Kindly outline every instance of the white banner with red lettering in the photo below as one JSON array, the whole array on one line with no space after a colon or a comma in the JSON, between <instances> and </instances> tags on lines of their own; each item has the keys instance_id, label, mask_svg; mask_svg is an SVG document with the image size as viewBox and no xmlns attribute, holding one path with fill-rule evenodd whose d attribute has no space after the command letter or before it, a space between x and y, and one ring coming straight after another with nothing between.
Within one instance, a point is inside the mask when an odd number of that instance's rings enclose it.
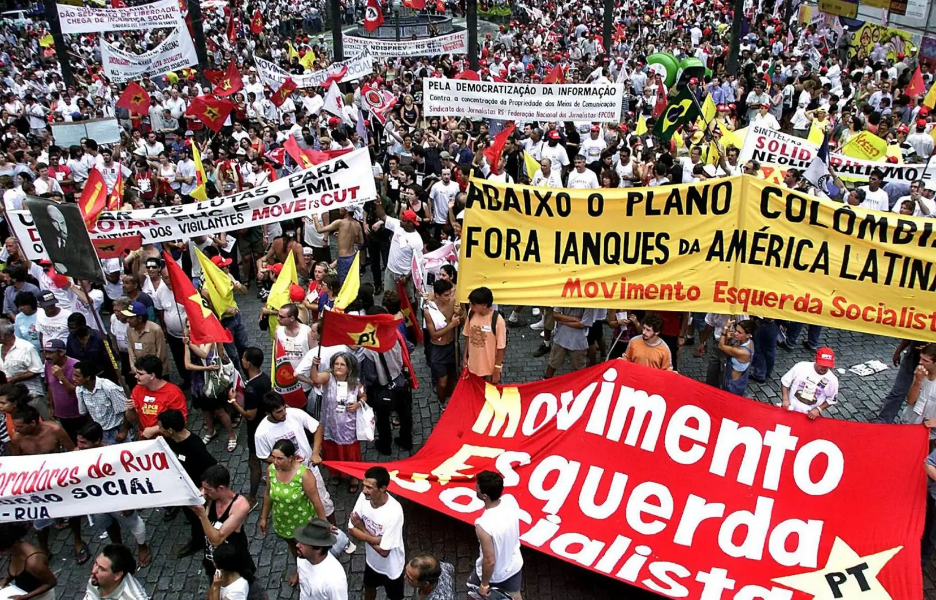
<instances>
[{"instance_id":1,"label":"white banner with red lettering","mask_svg":"<svg viewBox=\"0 0 936 600\"><path fill-rule=\"evenodd\" d=\"M176 29L162 42L150 50L141 54L136 54L122 49L101 39L101 61L106 75L112 83L120 84L139 79L146 73L154 77L199 64L192 38L186 26Z\"/></svg>"},{"instance_id":2,"label":"white banner with red lettering","mask_svg":"<svg viewBox=\"0 0 936 600\"><path fill-rule=\"evenodd\" d=\"M89 230L92 239L111 238L140 235L143 244L190 238L196 236L233 231L284 220L321 214L339 208L350 208L378 198L368 150L360 149L250 190L193 204L127 211L103 212L94 226ZM31 261L48 257L28 211L8 211L8 220L26 255Z\"/></svg>"},{"instance_id":3,"label":"white banner with red lettering","mask_svg":"<svg viewBox=\"0 0 936 600\"><path fill-rule=\"evenodd\" d=\"M75 34L96 32L146 30L148 29L184 27L185 23L178 0L160 0L152 3L125 8L97 8L56 4L59 19L63 34Z\"/></svg>"},{"instance_id":4,"label":"white banner with red lettering","mask_svg":"<svg viewBox=\"0 0 936 600\"><path fill-rule=\"evenodd\" d=\"M467 30L436 37L412 40L393 41L347 35L343 35L344 52L354 54L367 50L373 57L382 58L433 56L448 54L465 54L467 50Z\"/></svg>"},{"instance_id":5,"label":"white banner with red lettering","mask_svg":"<svg viewBox=\"0 0 936 600\"><path fill-rule=\"evenodd\" d=\"M64 453L8 457L0 459L0 522L50 519L154 507L198 505L203 502L199 491L163 438Z\"/></svg>"},{"instance_id":6,"label":"white banner with red lettering","mask_svg":"<svg viewBox=\"0 0 936 600\"><path fill-rule=\"evenodd\" d=\"M366 50L350 59L329 64L328 68L300 75L290 74L275 63L255 56L254 59L258 74L262 82L276 91L287 79L291 78L298 88L308 88L322 86L332 77L342 74L339 83L345 83L356 80L371 74L373 70L373 58Z\"/></svg>"}]
</instances>

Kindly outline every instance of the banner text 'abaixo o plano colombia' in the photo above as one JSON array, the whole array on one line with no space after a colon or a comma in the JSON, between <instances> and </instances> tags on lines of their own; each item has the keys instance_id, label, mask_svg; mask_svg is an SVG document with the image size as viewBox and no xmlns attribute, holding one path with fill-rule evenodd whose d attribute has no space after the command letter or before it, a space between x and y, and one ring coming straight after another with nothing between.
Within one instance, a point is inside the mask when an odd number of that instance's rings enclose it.
<instances>
[{"instance_id":1,"label":"banner text 'abaixo o plano colombia'","mask_svg":"<svg viewBox=\"0 0 936 600\"><path fill-rule=\"evenodd\" d=\"M487 285L500 305L516 305L673 310L726 313L747 313L876 334L936 341L936 270L932 261L936 238L936 220L864 210L810 196L745 175L696 184L658 187L583 190L541 188L475 180L469 190L460 251L459 300L466 301L469 290Z\"/></svg>"},{"instance_id":2,"label":"banner text 'abaixo o plano colombia'","mask_svg":"<svg viewBox=\"0 0 936 600\"><path fill-rule=\"evenodd\" d=\"M520 528L523 545L670 598L737 600L810 600L814 597L871 600L922 598L920 541L924 519L926 488L923 464L928 447L925 428L854 423L821 418L812 422L803 415L735 396L675 374L614 360L558 378L516 386L494 386L474 376L461 382L430 438L414 457L385 465L393 477L390 491L471 524L485 508L475 494L473 477L482 470L498 470L505 478L505 495L513 496L523 512ZM360 478L371 463L326 462L330 465Z\"/></svg>"}]
</instances>

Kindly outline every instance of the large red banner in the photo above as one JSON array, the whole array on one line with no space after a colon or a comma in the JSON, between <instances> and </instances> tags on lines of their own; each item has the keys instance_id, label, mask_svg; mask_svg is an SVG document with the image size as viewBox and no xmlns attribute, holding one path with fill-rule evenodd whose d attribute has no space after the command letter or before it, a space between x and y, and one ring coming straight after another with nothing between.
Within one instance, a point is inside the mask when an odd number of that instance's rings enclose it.
<instances>
[{"instance_id":1,"label":"large red banner","mask_svg":"<svg viewBox=\"0 0 936 600\"><path fill-rule=\"evenodd\" d=\"M494 386L475 376L461 382L430 438L414 457L385 465L394 477L390 491L472 524L484 507L475 495L472 477L482 470L498 470L505 478L505 489L525 512L521 539L526 546L668 597L709 600L922 599L920 544L925 512L927 432L923 426L873 425L806 416L723 392L671 372L661 372L617 360L554 379L515 386ZM331 466L359 477L373 464L329 462Z\"/></svg>"}]
</instances>

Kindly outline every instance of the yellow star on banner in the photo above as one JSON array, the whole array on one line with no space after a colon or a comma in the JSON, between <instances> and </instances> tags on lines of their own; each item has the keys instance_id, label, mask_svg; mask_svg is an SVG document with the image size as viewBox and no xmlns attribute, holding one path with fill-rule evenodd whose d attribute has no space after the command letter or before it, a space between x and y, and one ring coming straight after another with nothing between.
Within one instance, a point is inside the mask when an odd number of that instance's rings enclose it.
<instances>
[{"instance_id":1,"label":"yellow star on banner","mask_svg":"<svg viewBox=\"0 0 936 600\"><path fill-rule=\"evenodd\" d=\"M841 538L836 537L829 557L823 569L774 579L771 581L811 595L814 600L838 600L842 598L859 598L863 600L893 600L889 593L876 578L878 574L893 556L901 550L901 546L866 556L860 556Z\"/></svg>"},{"instance_id":2,"label":"yellow star on banner","mask_svg":"<svg viewBox=\"0 0 936 600\"><path fill-rule=\"evenodd\" d=\"M213 314L211 310L205 305L205 300L200 294L196 293L191 296L188 299L199 305L202 308L203 318L206 318Z\"/></svg>"},{"instance_id":3,"label":"yellow star on banner","mask_svg":"<svg viewBox=\"0 0 936 600\"><path fill-rule=\"evenodd\" d=\"M230 89L232 88L231 79L228 78L223 80L221 85L222 89Z\"/></svg>"},{"instance_id":4,"label":"yellow star on banner","mask_svg":"<svg viewBox=\"0 0 936 600\"><path fill-rule=\"evenodd\" d=\"M366 327L361 332L347 332L347 334L352 341L349 345L368 347L377 347L380 345L376 333L376 328L372 323L368 323Z\"/></svg>"},{"instance_id":5,"label":"yellow star on banner","mask_svg":"<svg viewBox=\"0 0 936 600\"><path fill-rule=\"evenodd\" d=\"M204 114L209 120L213 120L219 117L220 115L219 111L218 111L212 107L206 107Z\"/></svg>"}]
</instances>

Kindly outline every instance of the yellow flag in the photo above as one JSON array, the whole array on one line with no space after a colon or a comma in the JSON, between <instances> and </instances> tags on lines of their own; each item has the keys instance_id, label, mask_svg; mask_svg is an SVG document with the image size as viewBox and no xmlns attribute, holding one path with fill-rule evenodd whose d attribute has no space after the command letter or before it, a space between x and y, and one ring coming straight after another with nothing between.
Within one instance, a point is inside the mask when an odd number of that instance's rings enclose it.
<instances>
[{"instance_id":1,"label":"yellow flag","mask_svg":"<svg viewBox=\"0 0 936 600\"><path fill-rule=\"evenodd\" d=\"M288 58L290 62L294 58L298 58L299 54L298 53L293 46L291 41L287 41Z\"/></svg>"},{"instance_id":2,"label":"yellow flag","mask_svg":"<svg viewBox=\"0 0 936 600\"><path fill-rule=\"evenodd\" d=\"M46 33L39 41L39 45L44 48L48 48L54 45L54 41L51 33Z\"/></svg>"},{"instance_id":3,"label":"yellow flag","mask_svg":"<svg viewBox=\"0 0 936 600\"><path fill-rule=\"evenodd\" d=\"M315 53L310 50L304 55L299 59L300 64L304 67L309 70L313 70L316 57Z\"/></svg>"},{"instance_id":4,"label":"yellow flag","mask_svg":"<svg viewBox=\"0 0 936 600\"><path fill-rule=\"evenodd\" d=\"M721 145L727 150L728 146L733 146L740 151L743 146L747 131L747 127L739 130L731 131L724 127L720 127L720 131L722 132Z\"/></svg>"},{"instance_id":5,"label":"yellow flag","mask_svg":"<svg viewBox=\"0 0 936 600\"><path fill-rule=\"evenodd\" d=\"M885 160L887 153L887 142L879 137L868 131L864 130L851 138L841 147L841 152L847 156L864 160L873 161L881 161Z\"/></svg>"},{"instance_id":6,"label":"yellow flag","mask_svg":"<svg viewBox=\"0 0 936 600\"><path fill-rule=\"evenodd\" d=\"M233 295L233 283L230 277L202 253L199 249L195 247L195 253L203 274L203 289L207 294L209 301L218 315L222 317L228 309L236 306Z\"/></svg>"},{"instance_id":7,"label":"yellow flag","mask_svg":"<svg viewBox=\"0 0 936 600\"><path fill-rule=\"evenodd\" d=\"M887 147L887 152L886 154L887 158L892 158L896 159L896 164L903 164L903 159L901 150L899 144L889 144Z\"/></svg>"},{"instance_id":8,"label":"yellow flag","mask_svg":"<svg viewBox=\"0 0 936 600\"><path fill-rule=\"evenodd\" d=\"M638 136L646 134L648 130L646 119L642 113L638 119L636 127L635 132Z\"/></svg>"},{"instance_id":9,"label":"yellow flag","mask_svg":"<svg viewBox=\"0 0 936 600\"><path fill-rule=\"evenodd\" d=\"M360 286L360 252L357 252L343 284L338 295L334 301L334 308L343 310L357 298Z\"/></svg>"},{"instance_id":10,"label":"yellow flag","mask_svg":"<svg viewBox=\"0 0 936 600\"><path fill-rule=\"evenodd\" d=\"M527 176L532 180L533 176L541 169L540 163L527 151L524 151L524 163L526 168Z\"/></svg>"},{"instance_id":11,"label":"yellow flag","mask_svg":"<svg viewBox=\"0 0 936 600\"><path fill-rule=\"evenodd\" d=\"M207 200L206 189L207 176L206 175L197 144L193 142L191 148L196 170L196 180L197 186L190 194L191 197L201 201Z\"/></svg>"},{"instance_id":12,"label":"yellow flag","mask_svg":"<svg viewBox=\"0 0 936 600\"><path fill-rule=\"evenodd\" d=\"M808 136L808 141L818 146L821 145L824 140L825 134L824 128L820 125L818 125L816 119L811 122L810 130Z\"/></svg>"},{"instance_id":13,"label":"yellow flag","mask_svg":"<svg viewBox=\"0 0 936 600\"><path fill-rule=\"evenodd\" d=\"M705 122L710 122L714 119L717 114L717 108L710 93L706 98L701 108L702 116Z\"/></svg>"},{"instance_id":14,"label":"yellow flag","mask_svg":"<svg viewBox=\"0 0 936 600\"><path fill-rule=\"evenodd\" d=\"M936 81L934 81L926 95L923 102L926 106L932 109L936 108Z\"/></svg>"},{"instance_id":15,"label":"yellow flag","mask_svg":"<svg viewBox=\"0 0 936 600\"><path fill-rule=\"evenodd\" d=\"M707 163L713 165L717 165L720 156L715 142L710 142L709 146L709 150L707 158Z\"/></svg>"},{"instance_id":16,"label":"yellow flag","mask_svg":"<svg viewBox=\"0 0 936 600\"><path fill-rule=\"evenodd\" d=\"M276 280L271 287L266 306L270 310L276 311L284 305L290 302L289 292L291 285L296 284L298 280L295 262L294 253L290 251L281 271ZM269 333L272 340L275 336L275 330L278 325L278 319L276 315L271 315L268 322L269 326Z\"/></svg>"}]
</instances>

